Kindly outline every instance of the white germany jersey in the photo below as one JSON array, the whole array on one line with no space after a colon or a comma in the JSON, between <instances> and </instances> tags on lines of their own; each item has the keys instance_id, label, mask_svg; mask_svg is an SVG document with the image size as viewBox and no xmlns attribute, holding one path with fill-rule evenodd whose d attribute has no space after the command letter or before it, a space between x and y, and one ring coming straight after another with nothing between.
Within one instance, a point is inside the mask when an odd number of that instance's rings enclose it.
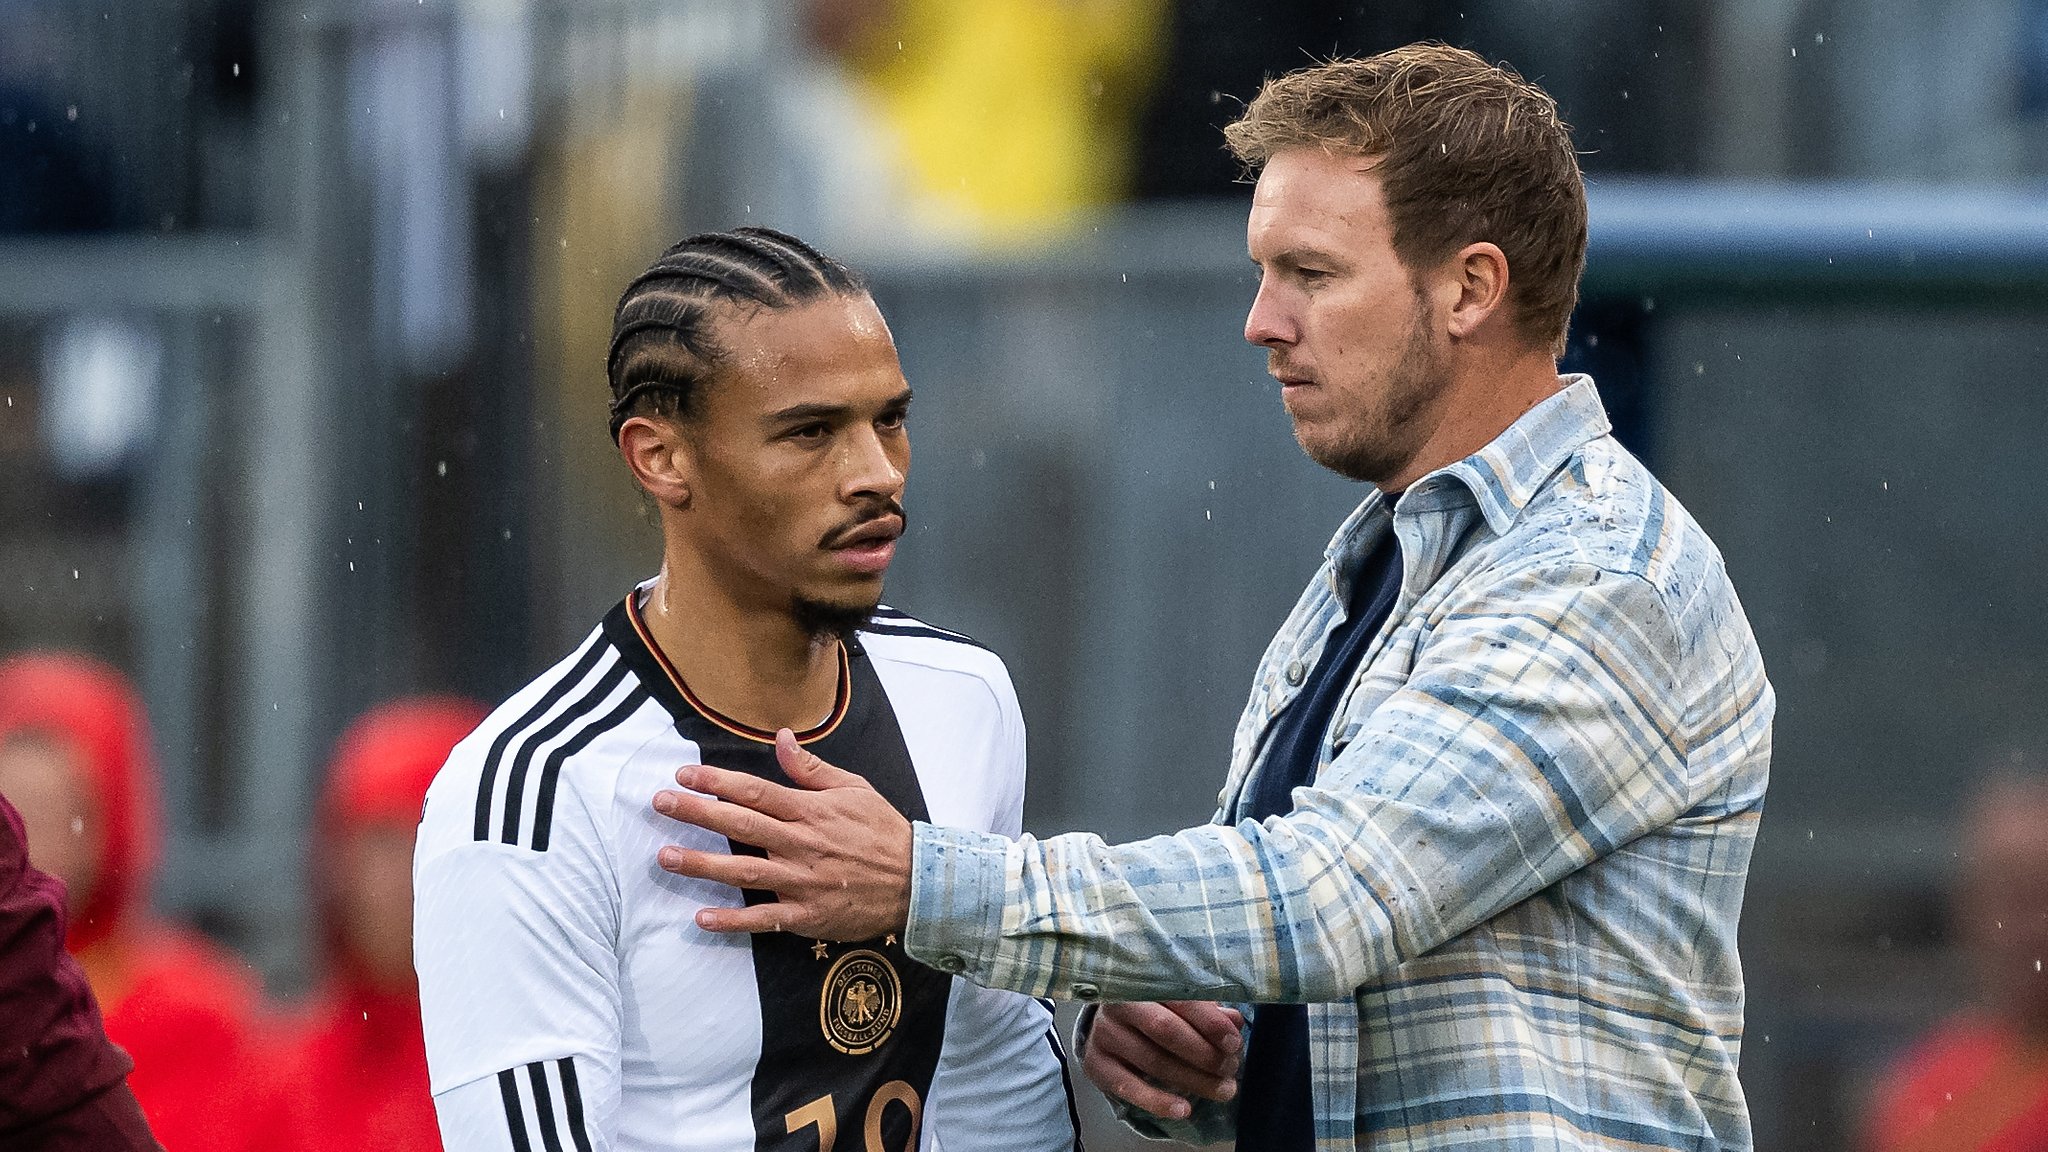
<instances>
[{"instance_id":1,"label":"white germany jersey","mask_svg":"<svg viewBox=\"0 0 2048 1152\"><path fill-rule=\"evenodd\" d=\"M650 803L682 764L703 762L784 782L768 734L720 716L698 701L653 644L629 596L573 654L511 698L453 752L428 794L415 857L415 950L433 1092L447 1152L743 1152L1066 1151L1078 1147L1069 1084L1045 1004L981 987L910 961L895 938L824 944L790 934L718 936L694 925L697 909L774 899L769 895L667 874L655 862L662 845L754 851L658 815ZM884 608L846 649L833 716L800 739L827 761L864 776L907 817L1015 835L1020 830L1024 764L1023 723L1002 661L973 643Z\"/></svg>"}]
</instances>

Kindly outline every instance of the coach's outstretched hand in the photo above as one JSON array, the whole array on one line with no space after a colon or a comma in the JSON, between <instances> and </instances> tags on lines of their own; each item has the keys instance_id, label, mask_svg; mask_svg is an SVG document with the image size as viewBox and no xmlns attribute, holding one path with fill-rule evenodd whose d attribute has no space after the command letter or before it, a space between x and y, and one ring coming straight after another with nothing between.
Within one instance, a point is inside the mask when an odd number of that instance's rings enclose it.
<instances>
[{"instance_id":1,"label":"coach's outstretched hand","mask_svg":"<svg viewBox=\"0 0 2048 1152\"><path fill-rule=\"evenodd\" d=\"M661 814L767 851L767 858L666 846L659 852L659 865L670 873L776 893L779 901L738 908L706 908L695 915L698 926L714 932L790 932L822 940L863 940L901 931L907 919L913 834L910 823L863 778L833 766L802 748L787 728L777 734L777 760L797 788L784 787L750 775L702 765L684 766L675 778L688 792L662 791L652 801Z\"/></svg>"}]
</instances>

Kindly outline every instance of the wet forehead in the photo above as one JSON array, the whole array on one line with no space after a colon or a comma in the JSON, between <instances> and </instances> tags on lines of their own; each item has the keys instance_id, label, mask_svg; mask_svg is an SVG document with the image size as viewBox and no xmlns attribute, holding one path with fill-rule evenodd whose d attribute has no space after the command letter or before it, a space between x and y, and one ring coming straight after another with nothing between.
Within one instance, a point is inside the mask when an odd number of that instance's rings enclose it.
<instances>
[{"instance_id":1,"label":"wet forehead","mask_svg":"<svg viewBox=\"0 0 2048 1152\"><path fill-rule=\"evenodd\" d=\"M868 392L901 390L903 379L891 333L871 298L860 296L838 296L782 309L757 308L728 321L715 333L724 353L716 404L729 403L742 410L766 411L804 402L854 403L869 399Z\"/></svg>"},{"instance_id":2,"label":"wet forehead","mask_svg":"<svg viewBox=\"0 0 2048 1152\"><path fill-rule=\"evenodd\" d=\"M836 296L781 309L756 308L728 322L719 334L732 367L751 375L775 374L789 369L814 370L882 357L894 361L893 337L871 297L861 296Z\"/></svg>"},{"instance_id":3,"label":"wet forehead","mask_svg":"<svg viewBox=\"0 0 2048 1152\"><path fill-rule=\"evenodd\" d=\"M1381 180L1373 172L1373 158L1328 153L1316 148L1287 149L1273 156L1262 171L1255 189L1247 230L1248 250L1254 260L1271 259L1300 244L1342 250L1371 244L1389 233Z\"/></svg>"}]
</instances>

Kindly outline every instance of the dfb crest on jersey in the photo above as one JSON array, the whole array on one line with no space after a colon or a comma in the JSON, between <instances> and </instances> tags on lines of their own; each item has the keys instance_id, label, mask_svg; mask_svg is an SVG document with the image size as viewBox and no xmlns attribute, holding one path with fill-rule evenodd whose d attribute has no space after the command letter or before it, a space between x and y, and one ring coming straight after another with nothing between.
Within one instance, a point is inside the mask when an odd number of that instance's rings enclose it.
<instances>
[{"instance_id":1,"label":"dfb crest on jersey","mask_svg":"<svg viewBox=\"0 0 2048 1152\"><path fill-rule=\"evenodd\" d=\"M827 973L823 983L820 1006L820 1025L827 1040L838 1052L858 1056L872 1052L888 1039L899 1021L902 1008L902 991L900 979L889 959L879 952L862 948L840 957Z\"/></svg>"}]
</instances>

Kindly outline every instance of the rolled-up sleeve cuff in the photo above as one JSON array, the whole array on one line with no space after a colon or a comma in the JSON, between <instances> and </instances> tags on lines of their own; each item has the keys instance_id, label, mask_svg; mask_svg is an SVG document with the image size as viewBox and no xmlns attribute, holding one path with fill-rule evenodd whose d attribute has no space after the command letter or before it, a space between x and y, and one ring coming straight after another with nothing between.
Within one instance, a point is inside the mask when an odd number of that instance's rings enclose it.
<instances>
[{"instance_id":1,"label":"rolled-up sleeve cuff","mask_svg":"<svg viewBox=\"0 0 2048 1152\"><path fill-rule=\"evenodd\" d=\"M1003 919L1009 840L996 834L914 823L910 907L903 945L912 958L945 972L972 976L986 971L999 943Z\"/></svg>"}]
</instances>

